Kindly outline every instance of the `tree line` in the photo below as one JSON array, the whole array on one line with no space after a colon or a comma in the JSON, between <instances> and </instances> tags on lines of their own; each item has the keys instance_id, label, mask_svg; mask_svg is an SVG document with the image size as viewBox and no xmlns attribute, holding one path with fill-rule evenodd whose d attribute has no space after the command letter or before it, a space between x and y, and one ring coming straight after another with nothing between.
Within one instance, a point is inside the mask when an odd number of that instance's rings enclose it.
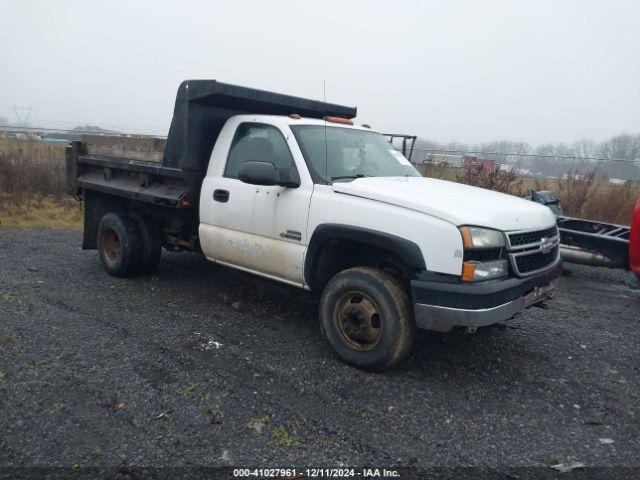
<instances>
[{"instance_id":1,"label":"tree line","mask_svg":"<svg viewBox=\"0 0 640 480\"><path fill-rule=\"evenodd\" d=\"M534 147L525 142L501 141L473 144L468 144L456 142L444 143L421 139L417 139L411 161L419 163L431 152L472 155L480 158L493 160L498 164L506 164L523 171L528 171L533 175L552 177L560 177L569 173L583 173L592 172L597 169L597 176L626 180L640 181L640 134L622 133L601 142L583 140L572 143L546 143Z\"/></svg>"}]
</instances>

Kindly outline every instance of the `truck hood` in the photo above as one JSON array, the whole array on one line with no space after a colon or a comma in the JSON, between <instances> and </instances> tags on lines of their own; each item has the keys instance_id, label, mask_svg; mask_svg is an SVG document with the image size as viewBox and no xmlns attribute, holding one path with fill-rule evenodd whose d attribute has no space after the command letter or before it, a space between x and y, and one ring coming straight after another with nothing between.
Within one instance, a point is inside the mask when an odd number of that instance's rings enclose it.
<instances>
[{"instance_id":1,"label":"truck hood","mask_svg":"<svg viewBox=\"0 0 640 480\"><path fill-rule=\"evenodd\" d=\"M402 207L421 212L447 221L457 226L472 225L506 231L542 229L555 225L555 218L548 207L513 196L453 182L420 177L372 177L356 179L348 182L337 182L333 184L333 190L338 193L351 195Z\"/></svg>"}]
</instances>

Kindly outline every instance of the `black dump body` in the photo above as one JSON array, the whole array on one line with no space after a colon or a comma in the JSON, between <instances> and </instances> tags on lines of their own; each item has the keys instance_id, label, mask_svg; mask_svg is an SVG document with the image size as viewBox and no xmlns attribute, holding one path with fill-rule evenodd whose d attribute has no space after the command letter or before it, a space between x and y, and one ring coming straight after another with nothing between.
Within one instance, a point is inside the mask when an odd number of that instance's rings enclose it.
<instances>
[{"instance_id":1,"label":"black dump body","mask_svg":"<svg viewBox=\"0 0 640 480\"><path fill-rule=\"evenodd\" d=\"M232 116L242 114L262 114L283 115L298 114L304 117L321 118L328 115L349 118L356 117L356 108L326 103L318 101L223 83L212 80L188 80L181 83L177 93L172 121L160 165L156 161L152 163L137 156L132 158L126 152L149 149L131 148L133 144L142 145L151 141L119 137L102 137L98 139L101 147L92 151L90 145L96 141L95 137L88 138L84 145L72 143L69 148L68 155L80 156L81 164L140 172L151 176L150 182L138 182L138 187L124 186L112 181L93 182L88 177L81 180L82 170L69 166L72 187L97 190L149 202L179 205L184 197L189 198L192 205L197 201L201 183L206 171L213 146L225 122ZM123 143L127 145L104 150L109 138L113 144ZM170 182L161 181L169 178L175 179ZM158 183L165 185L160 189Z\"/></svg>"},{"instance_id":2,"label":"black dump body","mask_svg":"<svg viewBox=\"0 0 640 480\"><path fill-rule=\"evenodd\" d=\"M189 171L201 171L206 169L213 146L218 135L226 120L232 116L242 114L259 114L282 115L298 114L304 117L321 118L327 115L353 119L356 115L356 108L325 103L313 100L221 83L214 80L189 80L182 83L178 90L173 117L169 133L163 162L164 166Z\"/></svg>"},{"instance_id":3,"label":"black dump body","mask_svg":"<svg viewBox=\"0 0 640 480\"><path fill-rule=\"evenodd\" d=\"M178 215L191 218L191 228L197 228L197 207L201 184L206 172L213 147L224 124L232 116L241 114L300 115L304 117L321 118L328 116L354 118L357 111L355 107L348 107L287 95L222 83L214 80L186 80L178 88L172 121L167 139L151 138L134 138L126 136L84 136L81 142L71 142L66 152L67 174L70 193L85 199L85 248L95 248L95 231L102 214L110 209L116 208L130 210L133 202L165 210L170 207Z\"/></svg>"}]
</instances>

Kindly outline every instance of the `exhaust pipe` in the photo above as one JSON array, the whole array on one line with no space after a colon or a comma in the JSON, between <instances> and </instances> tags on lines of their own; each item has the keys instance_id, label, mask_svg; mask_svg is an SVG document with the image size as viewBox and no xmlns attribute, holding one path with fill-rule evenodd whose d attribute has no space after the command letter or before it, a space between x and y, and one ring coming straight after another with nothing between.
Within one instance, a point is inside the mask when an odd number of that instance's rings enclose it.
<instances>
[{"instance_id":1,"label":"exhaust pipe","mask_svg":"<svg viewBox=\"0 0 640 480\"><path fill-rule=\"evenodd\" d=\"M560 253L562 260L566 262L592 266L598 266L614 268L621 267L621 266L611 259L595 251L587 250L572 246L564 245L560 245Z\"/></svg>"}]
</instances>

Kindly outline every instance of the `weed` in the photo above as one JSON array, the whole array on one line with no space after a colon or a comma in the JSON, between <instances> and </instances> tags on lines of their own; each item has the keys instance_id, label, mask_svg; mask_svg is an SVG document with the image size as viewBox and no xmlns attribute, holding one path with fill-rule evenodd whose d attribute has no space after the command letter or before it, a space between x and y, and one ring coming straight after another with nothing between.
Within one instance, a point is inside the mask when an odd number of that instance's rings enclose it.
<instances>
[{"instance_id":1,"label":"weed","mask_svg":"<svg viewBox=\"0 0 640 480\"><path fill-rule=\"evenodd\" d=\"M0 299L4 302L10 302L16 300L16 296L14 293L10 292L2 292L4 293L0 294Z\"/></svg>"},{"instance_id":2,"label":"weed","mask_svg":"<svg viewBox=\"0 0 640 480\"><path fill-rule=\"evenodd\" d=\"M291 447L300 446L301 444L300 440L295 437L295 431L291 432L283 426L278 426L273 429L272 436L272 441L270 442L272 445L281 446Z\"/></svg>"},{"instance_id":3,"label":"weed","mask_svg":"<svg viewBox=\"0 0 640 480\"><path fill-rule=\"evenodd\" d=\"M211 403L207 405L202 405L199 407L200 411L207 413L211 415L211 424L221 424L224 420L224 415L219 405L214 403Z\"/></svg>"},{"instance_id":4,"label":"weed","mask_svg":"<svg viewBox=\"0 0 640 480\"><path fill-rule=\"evenodd\" d=\"M183 387L178 390L178 394L183 398L185 398L189 397L198 386L199 385L194 383L187 386Z\"/></svg>"},{"instance_id":5,"label":"weed","mask_svg":"<svg viewBox=\"0 0 640 480\"><path fill-rule=\"evenodd\" d=\"M8 334L0 334L0 345L12 344L17 342L18 338L15 334L11 333L6 333Z\"/></svg>"},{"instance_id":6,"label":"weed","mask_svg":"<svg viewBox=\"0 0 640 480\"><path fill-rule=\"evenodd\" d=\"M496 168L495 170L477 169L468 169L463 172L456 175L457 182L492 190L513 195L522 197L525 193L523 186L523 179L518 177L514 172L503 172Z\"/></svg>"},{"instance_id":7,"label":"weed","mask_svg":"<svg viewBox=\"0 0 640 480\"><path fill-rule=\"evenodd\" d=\"M102 450L100 447L96 447L90 452L84 452L79 455L79 456L83 461L88 462L96 461L98 457L102 454Z\"/></svg>"},{"instance_id":8,"label":"weed","mask_svg":"<svg viewBox=\"0 0 640 480\"><path fill-rule=\"evenodd\" d=\"M247 428L253 429L256 433L260 434L264 428L266 428L269 424L269 417L270 416L266 415L262 417L252 417L247 424Z\"/></svg>"},{"instance_id":9,"label":"weed","mask_svg":"<svg viewBox=\"0 0 640 480\"><path fill-rule=\"evenodd\" d=\"M22 365L22 367L29 370L33 373L37 373L39 371L43 369L49 368L53 365L49 362L44 360L40 361L31 361L26 363Z\"/></svg>"},{"instance_id":10,"label":"weed","mask_svg":"<svg viewBox=\"0 0 640 480\"><path fill-rule=\"evenodd\" d=\"M120 396L118 391L113 391L109 397L103 402L103 406L108 408L119 409L126 409L126 404L118 397Z\"/></svg>"}]
</instances>

